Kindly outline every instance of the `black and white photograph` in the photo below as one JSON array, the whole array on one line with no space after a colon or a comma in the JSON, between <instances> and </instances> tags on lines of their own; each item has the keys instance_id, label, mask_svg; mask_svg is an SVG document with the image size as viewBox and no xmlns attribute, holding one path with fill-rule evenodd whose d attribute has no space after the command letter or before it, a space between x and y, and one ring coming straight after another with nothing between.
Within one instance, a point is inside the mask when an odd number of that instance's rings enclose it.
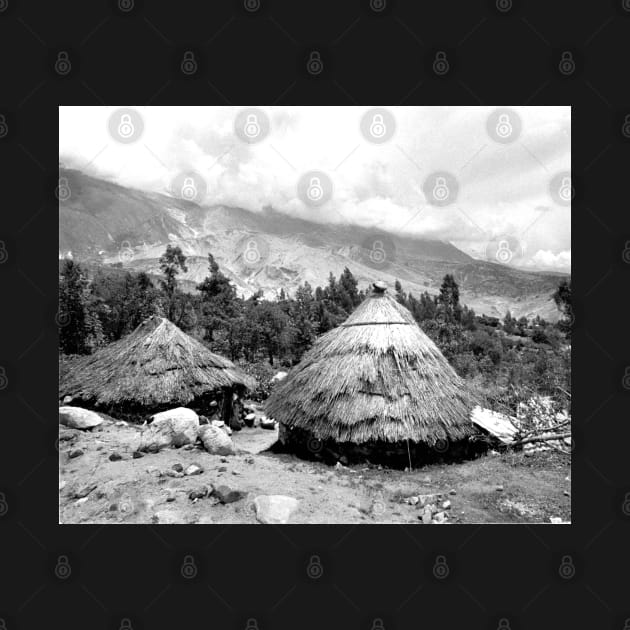
<instances>
[{"instance_id":1,"label":"black and white photograph","mask_svg":"<svg viewBox=\"0 0 630 630\"><path fill-rule=\"evenodd\" d=\"M64 524L571 524L571 331L574 320L571 283L571 108L567 106L120 106L59 106L58 246L59 308L59 523Z\"/></svg>"}]
</instances>

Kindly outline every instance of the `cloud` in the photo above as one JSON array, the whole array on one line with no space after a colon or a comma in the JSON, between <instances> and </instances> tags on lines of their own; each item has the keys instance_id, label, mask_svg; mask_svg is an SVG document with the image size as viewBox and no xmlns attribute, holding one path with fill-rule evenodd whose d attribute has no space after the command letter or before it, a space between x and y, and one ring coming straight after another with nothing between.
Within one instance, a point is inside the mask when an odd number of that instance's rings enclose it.
<instances>
[{"instance_id":1,"label":"cloud","mask_svg":"<svg viewBox=\"0 0 630 630\"><path fill-rule=\"evenodd\" d=\"M549 181L557 172L570 170L570 107L536 107L516 108L524 125L518 143L499 145L487 133L486 122L494 107L391 107L397 125L394 137L383 145L370 144L360 133L360 118L369 107L311 107L263 108L271 118L271 133L262 143L251 145L241 141L234 133L234 121L239 109L228 107L154 107L138 108L145 122L141 140L131 145L116 144L107 133L107 119L117 108L103 107L60 107L60 156L68 165L140 189L164 192L182 171L196 170L207 182L208 193L205 203L241 207L257 212L269 205L278 211L318 222L347 222L401 233L452 241L473 255L483 252L486 242L501 232L527 240L528 251L543 251L559 257L570 248L570 209L557 207L549 196ZM309 170L324 170L334 181L334 197L317 210L304 205L297 195L298 177ZM421 189L425 178L436 170L448 170L459 180L460 192L456 205L438 208L428 204Z\"/></svg>"},{"instance_id":2,"label":"cloud","mask_svg":"<svg viewBox=\"0 0 630 630\"><path fill-rule=\"evenodd\" d=\"M541 269L554 269L569 272L571 271L571 251L569 250L556 253L545 250L538 250L525 264L525 266Z\"/></svg>"}]
</instances>

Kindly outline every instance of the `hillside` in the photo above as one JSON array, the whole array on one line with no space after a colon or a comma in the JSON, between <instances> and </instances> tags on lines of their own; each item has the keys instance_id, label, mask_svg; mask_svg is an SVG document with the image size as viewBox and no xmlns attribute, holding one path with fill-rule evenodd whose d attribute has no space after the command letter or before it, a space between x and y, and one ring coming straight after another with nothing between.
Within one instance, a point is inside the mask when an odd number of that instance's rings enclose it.
<instances>
[{"instance_id":1,"label":"hillside","mask_svg":"<svg viewBox=\"0 0 630 630\"><path fill-rule=\"evenodd\" d=\"M563 274L528 272L511 267L474 259L447 242L403 237L390 234L377 234L355 225L325 225L294 218L270 209L258 213L219 205L202 207L194 203L161 194L138 191L73 170L60 168L60 176L66 179L71 192L69 199L59 202L59 257L71 252L74 258L96 266L122 263L124 267L159 274L159 258L168 243L179 245L188 258L188 272L181 277L185 289L190 290L207 275L207 255L210 251L241 294L247 296L260 289L270 298L282 288L291 293L306 280L314 286L325 284L330 271L337 277L347 265L363 287L378 278L392 285L397 278L406 290L417 294L425 290L435 293L445 273L452 273L460 286L462 300L480 314L503 316L508 309L515 315L531 317L538 314L549 320L557 319L557 311L550 296ZM365 244L374 242L375 238L382 238L387 256L386 264L375 265ZM249 266L243 256L245 245L253 238L260 244L262 257L260 264Z\"/></svg>"}]
</instances>

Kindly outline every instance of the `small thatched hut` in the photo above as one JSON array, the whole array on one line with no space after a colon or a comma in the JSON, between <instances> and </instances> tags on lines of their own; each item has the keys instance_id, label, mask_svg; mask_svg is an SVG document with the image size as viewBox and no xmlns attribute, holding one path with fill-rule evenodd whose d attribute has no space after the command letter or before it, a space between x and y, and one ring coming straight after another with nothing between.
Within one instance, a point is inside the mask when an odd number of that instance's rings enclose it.
<instances>
[{"instance_id":1,"label":"small thatched hut","mask_svg":"<svg viewBox=\"0 0 630 630\"><path fill-rule=\"evenodd\" d=\"M139 325L132 333L90 355L76 359L60 374L59 397L70 396L74 404L103 411L115 417L130 417L138 419L173 407L186 406L206 415L217 411L221 419L230 422L235 416L234 402L245 390L254 386L254 380L239 369L229 360L211 352L203 344L187 335L166 318L152 316Z\"/></svg>"},{"instance_id":2,"label":"small thatched hut","mask_svg":"<svg viewBox=\"0 0 630 630\"><path fill-rule=\"evenodd\" d=\"M416 460L430 458L431 452L466 442L475 431L469 413L476 403L462 381L434 343L419 327L408 310L387 294L383 283L375 283L373 291L342 325L323 335L271 395L266 404L266 413L280 422L280 441L293 450L327 451L364 456L372 461L397 455Z\"/></svg>"}]
</instances>

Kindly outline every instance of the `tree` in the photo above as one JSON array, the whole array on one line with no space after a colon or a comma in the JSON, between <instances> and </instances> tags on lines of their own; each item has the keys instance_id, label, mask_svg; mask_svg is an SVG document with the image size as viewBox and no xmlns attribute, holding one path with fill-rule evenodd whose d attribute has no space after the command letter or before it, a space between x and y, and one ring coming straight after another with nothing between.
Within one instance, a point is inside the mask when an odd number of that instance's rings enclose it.
<instances>
[{"instance_id":1,"label":"tree","mask_svg":"<svg viewBox=\"0 0 630 630\"><path fill-rule=\"evenodd\" d=\"M295 332L295 337L294 346L297 360L311 347L315 338L317 330L315 318L315 303L311 286L306 280L303 285L299 286L295 294L295 299L290 312Z\"/></svg>"},{"instance_id":2,"label":"tree","mask_svg":"<svg viewBox=\"0 0 630 630\"><path fill-rule=\"evenodd\" d=\"M60 273L59 292L59 308L58 315L59 327L59 343L61 351L68 354L86 354L102 343L103 335L101 324L96 312L96 306L88 291L88 280L79 264L70 259L65 259Z\"/></svg>"},{"instance_id":3,"label":"tree","mask_svg":"<svg viewBox=\"0 0 630 630\"><path fill-rule=\"evenodd\" d=\"M452 274L446 274L443 280L437 300L439 308L439 313L446 323L459 322L461 317L461 307L459 303L459 288Z\"/></svg>"},{"instance_id":4,"label":"tree","mask_svg":"<svg viewBox=\"0 0 630 630\"><path fill-rule=\"evenodd\" d=\"M166 305L165 310L167 316L171 321L175 321L175 298L177 290L177 275L181 272L187 272L186 257L182 252L180 246L173 246L169 244L164 253L159 260L161 270L165 277L161 282L161 287L164 293Z\"/></svg>"},{"instance_id":5,"label":"tree","mask_svg":"<svg viewBox=\"0 0 630 630\"><path fill-rule=\"evenodd\" d=\"M557 307L563 317L558 324L558 328L563 332L570 334L573 318L571 281L564 279L560 284L552 296Z\"/></svg>"},{"instance_id":6,"label":"tree","mask_svg":"<svg viewBox=\"0 0 630 630\"><path fill-rule=\"evenodd\" d=\"M213 342L215 331L222 328L227 328L228 323L238 316L241 311L235 288L221 271L211 252L208 256L209 270L210 274L196 288L201 294L201 302L202 320L205 330L205 339Z\"/></svg>"}]
</instances>

